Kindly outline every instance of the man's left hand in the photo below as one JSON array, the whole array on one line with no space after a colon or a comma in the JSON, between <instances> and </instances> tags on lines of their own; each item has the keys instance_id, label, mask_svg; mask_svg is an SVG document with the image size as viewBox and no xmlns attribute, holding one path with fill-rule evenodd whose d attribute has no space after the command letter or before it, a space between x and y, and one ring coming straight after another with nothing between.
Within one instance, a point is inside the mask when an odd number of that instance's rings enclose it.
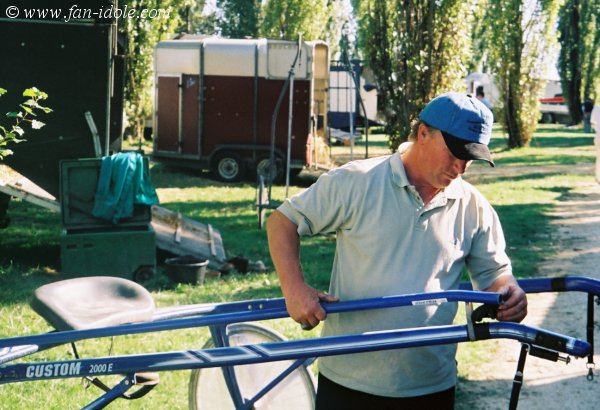
<instances>
[{"instance_id":1,"label":"man's left hand","mask_svg":"<svg viewBox=\"0 0 600 410\"><path fill-rule=\"evenodd\" d=\"M497 320L516 322L521 322L527 314L527 306L528 304L526 294L517 284L510 284L501 288L497 291L503 295L503 303L498 307Z\"/></svg>"}]
</instances>

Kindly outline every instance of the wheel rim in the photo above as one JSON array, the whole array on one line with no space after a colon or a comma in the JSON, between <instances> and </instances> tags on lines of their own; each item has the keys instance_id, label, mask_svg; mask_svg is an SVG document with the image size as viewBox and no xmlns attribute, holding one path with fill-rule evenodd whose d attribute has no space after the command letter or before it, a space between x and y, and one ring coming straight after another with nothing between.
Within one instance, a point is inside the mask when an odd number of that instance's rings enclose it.
<instances>
[{"instance_id":1,"label":"wheel rim","mask_svg":"<svg viewBox=\"0 0 600 410\"><path fill-rule=\"evenodd\" d=\"M218 166L218 171L220 176L225 179L235 179L238 175L240 171L240 167L238 163L234 158L227 157L220 160Z\"/></svg>"}]
</instances>

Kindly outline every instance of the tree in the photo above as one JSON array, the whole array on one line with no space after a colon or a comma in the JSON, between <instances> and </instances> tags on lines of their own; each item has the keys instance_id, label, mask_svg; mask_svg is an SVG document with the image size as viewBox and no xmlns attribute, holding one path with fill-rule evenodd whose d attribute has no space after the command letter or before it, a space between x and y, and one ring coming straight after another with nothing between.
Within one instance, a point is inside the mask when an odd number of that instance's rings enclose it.
<instances>
[{"instance_id":1,"label":"tree","mask_svg":"<svg viewBox=\"0 0 600 410\"><path fill-rule=\"evenodd\" d=\"M429 100L440 93L464 88L464 79L467 73L466 67L470 53L470 28L476 6L476 0L463 1L453 0L363 0L359 2L360 28L360 42L368 64L376 76L379 92L379 97L387 125L387 132L390 137L390 146L393 150L408 137L411 123Z\"/></svg>"},{"instance_id":2,"label":"tree","mask_svg":"<svg viewBox=\"0 0 600 410\"><path fill-rule=\"evenodd\" d=\"M561 17L559 23L559 39L561 46L561 50L559 56L559 69L562 91L573 123L579 123L582 119L581 102L582 68L582 50L580 16L581 6L579 0L567 0L561 10Z\"/></svg>"},{"instance_id":3,"label":"tree","mask_svg":"<svg viewBox=\"0 0 600 410\"><path fill-rule=\"evenodd\" d=\"M255 37L258 35L260 11L261 11L261 4L260 0L220 0L216 3L222 8L221 33L224 37L235 38Z\"/></svg>"},{"instance_id":4,"label":"tree","mask_svg":"<svg viewBox=\"0 0 600 410\"><path fill-rule=\"evenodd\" d=\"M600 96L600 4L600 0L590 0L585 2L582 11L583 32L582 33L584 44L582 59L583 62L582 67L583 70L582 75L583 98Z\"/></svg>"},{"instance_id":5,"label":"tree","mask_svg":"<svg viewBox=\"0 0 600 410\"><path fill-rule=\"evenodd\" d=\"M313 40L326 38L327 29L331 14L331 3L326 0L268 0L263 7L263 17L259 34L265 37L290 40L296 40L301 32L304 40Z\"/></svg>"},{"instance_id":6,"label":"tree","mask_svg":"<svg viewBox=\"0 0 600 410\"><path fill-rule=\"evenodd\" d=\"M490 49L490 58L500 94L499 117L508 135L508 148L522 147L527 145L531 139L536 127L539 114L539 96L545 85L544 72L549 63L543 59L548 55L547 50L554 44L554 29L558 12L559 1L551 0L532 0L524 3L520 0L489 0L486 18L489 28L487 32Z\"/></svg>"},{"instance_id":7,"label":"tree","mask_svg":"<svg viewBox=\"0 0 600 410\"><path fill-rule=\"evenodd\" d=\"M31 118L37 116L37 112L43 112L47 114L53 111L49 108L39 104L49 96L46 93L34 87L24 90L23 95L26 99L20 106L18 111L7 112L6 117L10 119L13 124L8 127L0 126L0 160L14 152L7 147L9 143L18 143L24 141L21 137L25 134L24 124L29 124L32 129L41 129L45 124L37 119ZM8 91L0 87L0 97Z\"/></svg>"},{"instance_id":8,"label":"tree","mask_svg":"<svg viewBox=\"0 0 600 410\"><path fill-rule=\"evenodd\" d=\"M330 2L330 11L326 30L322 39L328 43L329 47L330 55L332 59L339 59L343 48L350 56L355 54L355 45L356 41L357 23L353 11L353 7L350 0L334 0Z\"/></svg>"},{"instance_id":9,"label":"tree","mask_svg":"<svg viewBox=\"0 0 600 410\"><path fill-rule=\"evenodd\" d=\"M194 34L214 35L219 33L219 14L217 9L211 10L206 10L206 0L187 1L179 12L182 22L182 31L187 33Z\"/></svg>"},{"instance_id":10,"label":"tree","mask_svg":"<svg viewBox=\"0 0 600 410\"><path fill-rule=\"evenodd\" d=\"M561 46L559 57L559 71L563 92L573 123L579 123L582 118L581 104L583 99L597 96L598 78L600 74L600 0L567 0L560 9L559 30L559 42Z\"/></svg>"},{"instance_id":11,"label":"tree","mask_svg":"<svg viewBox=\"0 0 600 410\"><path fill-rule=\"evenodd\" d=\"M486 15L486 2L480 2L478 6L473 9L474 16L471 31L471 56L468 62L468 73L478 72L487 73L493 71L489 65L489 49L492 45L488 43L487 35L488 25L485 17Z\"/></svg>"}]
</instances>

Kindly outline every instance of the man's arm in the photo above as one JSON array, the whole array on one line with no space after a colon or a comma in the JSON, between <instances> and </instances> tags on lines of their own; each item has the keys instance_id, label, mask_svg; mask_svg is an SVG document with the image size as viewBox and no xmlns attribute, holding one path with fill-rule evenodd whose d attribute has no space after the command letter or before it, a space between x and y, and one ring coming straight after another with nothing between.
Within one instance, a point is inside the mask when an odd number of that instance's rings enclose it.
<instances>
[{"instance_id":1,"label":"man's arm","mask_svg":"<svg viewBox=\"0 0 600 410\"><path fill-rule=\"evenodd\" d=\"M313 328L326 318L326 314L319 301L333 302L338 300L337 298L315 289L305 283L304 277L300 261L300 240L297 230L297 226L279 211L274 211L267 221L267 230L270 254L279 278L282 291L285 299L288 312L293 319L307 329Z\"/></svg>"},{"instance_id":2,"label":"man's arm","mask_svg":"<svg viewBox=\"0 0 600 410\"><path fill-rule=\"evenodd\" d=\"M527 306L528 304L526 294L520 287L512 275L505 275L496 279L490 287L484 290L492 292L498 292L503 294L503 302L498 309L497 320L519 322L523 320L527 314Z\"/></svg>"}]
</instances>

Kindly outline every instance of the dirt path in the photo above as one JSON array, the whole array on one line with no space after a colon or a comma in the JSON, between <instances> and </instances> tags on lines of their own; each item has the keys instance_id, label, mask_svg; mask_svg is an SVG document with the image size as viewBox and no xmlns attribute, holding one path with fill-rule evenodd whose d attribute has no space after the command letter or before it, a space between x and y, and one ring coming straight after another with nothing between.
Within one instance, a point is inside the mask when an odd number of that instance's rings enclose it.
<instances>
[{"instance_id":1,"label":"dirt path","mask_svg":"<svg viewBox=\"0 0 600 410\"><path fill-rule=\"evenodd\" d=\"M576 185L566 199L553 212L558 254L540 265L540 276L547 277L570 275L586 276L600 279L600 185L593 183L591 177L589 182ZM597 367L593 381L587 381L587 359L572 360L568 365L528 356L524 373L524 382L519 401L519 409L569 410L600 409L600 354L593 356ZM501 340L490 343L490 361L476 369L467 369L468 380L461 380L458 391L459 403L456 410L480 410L507 409L520 348L516 341ZM529 313L524 323L580 338L585 340L587 295L580 293L568 292L555 294L548 293L529 296ZM600 308L596 307L596 340L600 337L598 330ZM588 173L592 175L591 165Z\"/></svg>"}]
</instances>

